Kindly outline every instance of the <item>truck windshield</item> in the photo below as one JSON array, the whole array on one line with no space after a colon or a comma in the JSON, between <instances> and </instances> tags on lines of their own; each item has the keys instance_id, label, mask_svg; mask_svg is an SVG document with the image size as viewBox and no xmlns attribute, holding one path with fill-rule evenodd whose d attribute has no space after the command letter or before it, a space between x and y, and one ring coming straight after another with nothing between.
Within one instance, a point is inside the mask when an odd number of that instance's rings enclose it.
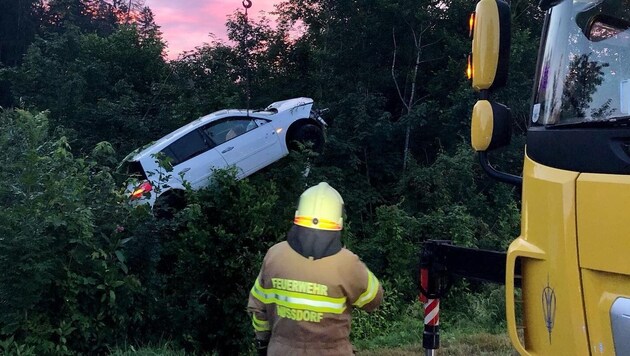
<instances>
[{"instance_id":1,"label":"truck windshield","mask_svg":"<svg viewBox=\"0 0 630 356\"><path fill-rule=\"evenodd\" d=\"M532 109L532 124L539 125L603 124L607 122L613 123L630 116L630 0L564 0L550 10L544 40Z\"/></svg>"}]
</instances>

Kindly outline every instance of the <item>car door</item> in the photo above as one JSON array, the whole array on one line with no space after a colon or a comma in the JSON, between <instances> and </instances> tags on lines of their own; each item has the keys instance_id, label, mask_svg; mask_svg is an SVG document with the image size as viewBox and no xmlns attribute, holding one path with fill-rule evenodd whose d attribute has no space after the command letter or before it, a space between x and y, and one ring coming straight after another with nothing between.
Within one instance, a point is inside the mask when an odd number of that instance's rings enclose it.
<instances>
[{"instance_id":1,"label":"car door","mask_svg":"<svg viewBox=\"0 0 630 356\"><path fill-rule=\"evenodd\" d=\"M185 181L191 184L192 189L198 189L208 185L210 177L215 169L225 168L227 165L226 161L216 148L214 143L205 136L202 131L195 129L177 140L171 144L162 151L166 156L170 158L173 169L171 173L171 185L180 185Z\"/></svg>"},{"instance_id":2,"label":"car door","mask_svg":"<svg viewBox=\"0 0 630 356\"><path fill-rule=\"evenodd\" d=\"M216 148L228 165L233 165L237 167L239 171L239 178L245 177L274 162L283 156L280 143L275 128L266 120L261 118L247 117L231 117L209 124L204 128L204 132L217 144Z\"/></svg>"}]
</instances>

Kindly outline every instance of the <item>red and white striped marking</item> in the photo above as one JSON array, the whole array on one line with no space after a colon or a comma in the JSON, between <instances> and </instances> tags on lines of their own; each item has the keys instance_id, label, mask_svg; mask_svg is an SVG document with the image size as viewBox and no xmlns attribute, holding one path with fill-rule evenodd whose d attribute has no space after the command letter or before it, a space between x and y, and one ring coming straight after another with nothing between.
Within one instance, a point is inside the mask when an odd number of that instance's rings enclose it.
<instances>
[{"instance_id":1,"label":"red and white striped marking","mask_svg":"<svg viewBox=\"0 0 630 356\"><path fill-rule=\"evenodd\" d=\"M438 326L439 324L439 299L428 299L427 303L425 303L425 314L424 323L425 325Z\"/></svg>"}]
</instances>

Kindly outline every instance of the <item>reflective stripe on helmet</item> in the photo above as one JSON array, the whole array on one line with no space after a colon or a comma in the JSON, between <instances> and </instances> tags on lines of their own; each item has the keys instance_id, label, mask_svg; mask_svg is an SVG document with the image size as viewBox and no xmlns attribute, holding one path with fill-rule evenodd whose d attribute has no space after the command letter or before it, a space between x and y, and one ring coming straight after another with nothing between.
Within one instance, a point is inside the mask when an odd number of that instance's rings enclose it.
<instances>
[{"instance_id":1,"label":"reflective stripe on helmet","mask_svg":"<svg viewBox=\"0 0 630 356\"><path fill-rule=\"evenodd\" d=\"M358 299L352 304L358 307L362 307L372 301L376 296L378 292L379 288L379 282L372 272L368 270L368 285L366 291L360 295Z\"/></svg>"},{"instance_id":2,"label":"reflective stripe on helmet","mask_svg":"<svg viewBox=\"0 0 630 356\"><path fill-rule=\"evenodd\" d=\"M276 304L291 308L325 313L340 314L344 312L346 308L346 297L336 298L297 292L293 292L271 288L263 288L257 278L255 284L250 293L257 299L266 304Z\"/></svg>"},{"instance_id":3,"label":"reflective stripe on helmet","mask_svg":"<svg viewBox=\"0 0 630 356\"><path fill-rule=\"evenodd\" d=\"M258 331L269 331L270 329L270 325L268 321L258 319L255 314L252 314L252 324L255 330Z\"/></svg>"},{"instance_id":4,"label":"reflective stripe on helmet","mask_svg":"<svg viewBox=\"0 0 630 356\"><path fill-rule=\"evenodd\" d=\"M342 229L341 225L339 223L335 222L325 219L321 219L305 216L296 216L294 220L294 224L305 227L310 228L314 228L324 230L329 230L338 231Z\"/></svg>"},{"instance_id":5,"label":"reflective stripe on helmet","mask_svg":"<svg viewBox=\"0 0 630 356\"><path fill-rule=\"evenodd\" d=\"M309 188L301 194L297 209L294 215L296 224L307 228L316 229L338 231L342 229L343 225L343 207L344 203L340 194L326 182L322 182L317 185Z\"/></svg>"}]
</instances>

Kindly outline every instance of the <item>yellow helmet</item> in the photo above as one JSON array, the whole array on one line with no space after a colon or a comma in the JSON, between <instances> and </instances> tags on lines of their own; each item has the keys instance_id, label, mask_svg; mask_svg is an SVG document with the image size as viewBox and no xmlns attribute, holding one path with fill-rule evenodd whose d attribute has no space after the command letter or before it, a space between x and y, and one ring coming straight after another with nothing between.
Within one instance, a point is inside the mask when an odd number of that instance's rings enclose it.
<instances>
[{"instance_id":1,"label":"yellow helmet","mask_svg":"<svg viewBox=\"0 0 630 356\"><path fill-rule=\"evenodd\" d=\"M344 203L340 194L326 182L322 182L308 189L301 195L298 207L295 214L294 223L296 225L314 229L334 231L340 231L343 227L343 207Z\"/></svg>"}]
</instances>

